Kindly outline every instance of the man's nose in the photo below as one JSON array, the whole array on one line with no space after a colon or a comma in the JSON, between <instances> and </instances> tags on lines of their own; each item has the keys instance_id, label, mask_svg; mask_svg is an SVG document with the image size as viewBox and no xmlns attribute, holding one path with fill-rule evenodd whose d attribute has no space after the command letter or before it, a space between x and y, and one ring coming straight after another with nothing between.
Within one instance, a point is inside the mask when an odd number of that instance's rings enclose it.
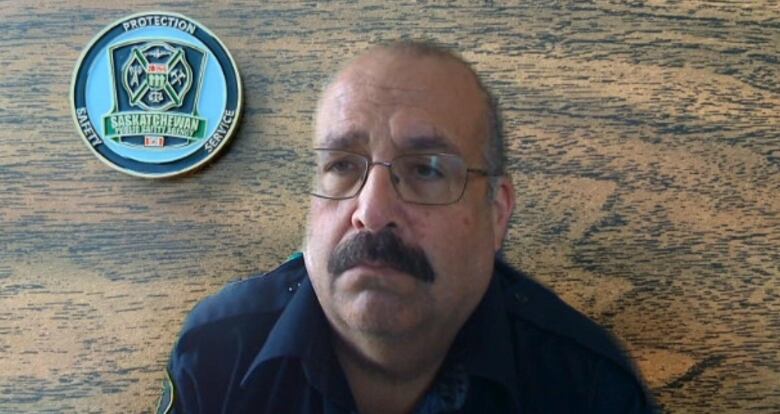
<instances>
[{"instance_id":1,"label":"man's nose","mask_svg":"<svg viewBox=\"0 0 780 414\"><path fill-rule=\"evenodd\" d=\"M370 165L365 184L357 196L357 206L352 216L352 225L359 230L365 230L374 232L379 231L386 227L397 227L402 203L393 185L393 176L389 167L381 162Z\"/></svg>"}]
</instances>

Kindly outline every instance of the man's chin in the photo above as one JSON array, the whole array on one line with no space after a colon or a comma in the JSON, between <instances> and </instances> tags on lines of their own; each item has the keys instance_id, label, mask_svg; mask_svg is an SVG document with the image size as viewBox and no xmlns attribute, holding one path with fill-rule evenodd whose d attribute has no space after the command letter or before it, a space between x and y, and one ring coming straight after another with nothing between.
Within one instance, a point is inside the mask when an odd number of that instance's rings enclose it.
<instances>
[{"instance_id":1,"label":"man's chin","mask_svg":"<svg viewBox=\"0 0 780 414\"><path fill-rule=\"evenodd\" d=\"M374 336L391 337L403 337L418 330L425 319L424 315L428 313L421 305L418 298L411 298L400 296L393 292L377 289L368 289L360 292L341 302L342 306L341 312L344 321L350 329Z\"/></svg>"}]
</instances>

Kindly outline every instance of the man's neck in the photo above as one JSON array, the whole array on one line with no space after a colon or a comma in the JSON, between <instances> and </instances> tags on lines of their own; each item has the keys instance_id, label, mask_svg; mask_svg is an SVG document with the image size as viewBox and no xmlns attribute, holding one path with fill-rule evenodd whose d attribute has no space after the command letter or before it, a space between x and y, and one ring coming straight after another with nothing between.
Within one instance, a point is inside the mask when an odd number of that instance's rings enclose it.
<instances>
[{"instance_id":1,"label":"man's neck","mask_svg":"<svg viewBox=\"0 0 780 414\"><path fill-rule=\"evenodd\" d=\"M430 341L424 341L412 344L408 342L389 344L373 341L358 341L358 343L347 343L334 334L333 347L349 384L359 412L363 414L384 413L410 413L423 397L432 384L452 342L452 337L444 341L438 340L434 347Z\"/></svg>"}]
</instances>

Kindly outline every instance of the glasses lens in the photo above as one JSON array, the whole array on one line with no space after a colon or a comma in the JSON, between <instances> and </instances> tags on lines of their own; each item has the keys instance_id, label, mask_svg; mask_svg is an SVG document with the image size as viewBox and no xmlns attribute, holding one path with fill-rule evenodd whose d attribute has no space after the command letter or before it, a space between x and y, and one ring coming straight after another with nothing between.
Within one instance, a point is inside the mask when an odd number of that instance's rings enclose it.
<instances>
[{"instance_id":1,"label":"glasses lens","mask_svg":"<svg viewBox=\"0 0 780 414\"><path fill-rule=\"evenodd\" d=\"M348 198L354 196L360 188L367 166L367 160L358 155L340 151L326 150L319 150L315 152L316 160L316 172L314 177L313 190L315 195L331 198Z\"/></svg>"},{"instance_id":2,"label":"glasses lens","mask_svg":"<svg viewBox=\"0 0 780 414\"><path fill-rule=\"evenodd\" d=\"M464 162L460 157L450 154L437 154L435 155L412 155L402 156L394 160L392 167L393 175L397 178L395 184L401 198L409 202L425 204L447 204L455 202L461 196L466 182L467 168Z\"/></svg>"}]
</instances>

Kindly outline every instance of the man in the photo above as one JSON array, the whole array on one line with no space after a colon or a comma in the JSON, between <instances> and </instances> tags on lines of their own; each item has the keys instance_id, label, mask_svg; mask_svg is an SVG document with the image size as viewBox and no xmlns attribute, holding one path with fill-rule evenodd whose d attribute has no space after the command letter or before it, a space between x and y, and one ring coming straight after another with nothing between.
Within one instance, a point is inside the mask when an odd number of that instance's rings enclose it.
<instances>
[{"instance_id":1,"label":"man","mask_svg":"<svg viewBox=\"0 0 780 414\"><path fill-rule=\"evenodd\" d=\"M425 43L403 42L372 48L346 66L327 87L319 103L315 124L312 200L303 254L264 276L233 284L194 308L173 351L169 369L172 386L168 399L176 412L347 413L404 413L649 412L650 400L631 366L606 333L534 282L497 260L514 204L514 189L504 169L500 121L493 100L468 64L450 52Z\"/></svg>"}]
</instances>

